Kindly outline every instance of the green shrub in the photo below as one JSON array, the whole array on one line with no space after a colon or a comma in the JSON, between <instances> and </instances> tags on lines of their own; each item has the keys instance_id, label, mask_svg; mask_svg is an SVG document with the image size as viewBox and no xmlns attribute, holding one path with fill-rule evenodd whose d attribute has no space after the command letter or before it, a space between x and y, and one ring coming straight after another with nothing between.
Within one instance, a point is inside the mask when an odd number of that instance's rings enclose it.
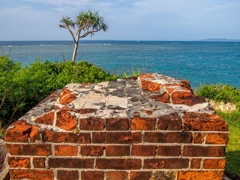
<instances>
[{"instance_id":1,"label":"green shrub","mask_svg":"<svg viewBox=\"0 0 240 180\"><path fill-rule=\"evenodd\" d=\"M41 62L37 59L32 65L28 66L21 67L19 62L15 62L9 59L8 56L0 56L0 84L1 82L0 91L0 121L2 121L4 126L8 125L19 118L33 107L39 102L55 90L63 88L66 84L78 82L79 83L98 83L98 82L114 80L119 77L115 75L111 75L103 70L102 68L93 65L85 61L74 63L70 61L58 62L51 62L47 61Z\"/></svg>"}]
</instances>

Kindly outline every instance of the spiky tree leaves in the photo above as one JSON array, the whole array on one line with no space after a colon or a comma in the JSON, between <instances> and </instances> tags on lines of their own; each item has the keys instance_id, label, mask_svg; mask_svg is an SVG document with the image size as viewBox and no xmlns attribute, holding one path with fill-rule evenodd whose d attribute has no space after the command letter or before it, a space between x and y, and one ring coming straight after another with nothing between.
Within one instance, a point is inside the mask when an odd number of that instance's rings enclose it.
<instances>
[{"instance_id":1,"label":"spiky tree leaves","mask_svg":"<svg viewBox=\"0 0 240 180\"><path fill-rule=\"evenodd\" d=\"M108 27L105 23L103 17L99 16L98 12L93 12L89 10L90 11L84 12L82 12L77 16L75 21L71 20L71 18L67 16L62 18L63 19L59 22L62 23L58 26L61 28L64 28L68 30L70 33L73 39L75 44L72 58L72 62L75 62L76 57L77 53L79 39L83 38L89 35L93 36L95 32L97 32L101 30L106 31L107 31Z\"/></svg>"}]
</instances>

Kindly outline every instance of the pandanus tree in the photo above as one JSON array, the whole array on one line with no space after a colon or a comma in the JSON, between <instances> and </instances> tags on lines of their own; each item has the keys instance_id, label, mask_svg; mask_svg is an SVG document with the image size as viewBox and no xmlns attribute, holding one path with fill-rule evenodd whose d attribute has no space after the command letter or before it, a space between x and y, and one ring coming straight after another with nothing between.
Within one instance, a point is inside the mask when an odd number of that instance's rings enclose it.
<instances>
[{"instance_id":1,"label":"pandanus tree","mask_svg":"<svg viewBox=\"0 0 240 180\"><path fill-rule=\"evenodd\" d=\"M92 37L96 31L97 32L101 30L106 31L107 31L108 27L105 23L103 17L99 16L98 12L93 12L89 10L90 11L85 12L81 12L77 17L76 15L76 20L74 21L69 17L67 16L62 18L60 21L61 24L59 26L60 28L64 28L68 30L70 33L73 39L74 43L74 48L72 58L72 62L75 62L76 57L77 53L79 39L83 38L89 35Z\"/></svg>"}]
</instances>

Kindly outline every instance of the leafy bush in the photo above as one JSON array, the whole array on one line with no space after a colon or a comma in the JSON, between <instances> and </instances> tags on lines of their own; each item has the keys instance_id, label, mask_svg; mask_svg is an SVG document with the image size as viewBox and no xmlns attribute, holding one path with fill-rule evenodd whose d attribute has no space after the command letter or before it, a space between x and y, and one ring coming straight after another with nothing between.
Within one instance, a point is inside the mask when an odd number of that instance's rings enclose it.
<instances>
[{"instance_id":1,"label":"leafy bush","mask_svg":"<svg viewBox=\"0 0 240 180\"><path fill-rule=\"evenodd\" d=\"M4 126L8 125L19 118L52 92L57 89L63 88L66 84L78 82L79 83L96 83L104 81L108 81L113 80L119 77L115 75L111 75L103 70L102 68L93 65L85 61L74 63L70 61L58 62L50 62L46 60L45 62L41 62L37 59L32 65L28 66L21 67L19 62L15 62L9 59L8 56L0 56L0 84L1 82L0 91L0 121L2 121Z\"/></svg>"}]
</instances>

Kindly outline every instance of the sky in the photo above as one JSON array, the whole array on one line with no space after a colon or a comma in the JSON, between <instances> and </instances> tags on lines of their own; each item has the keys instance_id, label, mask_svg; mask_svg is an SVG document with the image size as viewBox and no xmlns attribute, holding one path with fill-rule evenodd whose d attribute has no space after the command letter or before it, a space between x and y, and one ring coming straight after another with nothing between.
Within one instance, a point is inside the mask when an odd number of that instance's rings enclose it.
<instances>
[{"instance_id":1,"label":"sky","mask_svg":"<svg viewBox=\"0 0 240 180\"><path fill-rule=\"evenodd\" d=\"M0 41L27 40L72 40L70 33L65 29L59 27L60 21L63 16L68 16L74 19L80 12L89 10L98 11L99 15L103 17L109 28L107 32L98 32L91 38L86 36L85 40L176 40L198 40L212 38L240 39L240 0L0 0Z\"/></svg>"}]
</instances>

